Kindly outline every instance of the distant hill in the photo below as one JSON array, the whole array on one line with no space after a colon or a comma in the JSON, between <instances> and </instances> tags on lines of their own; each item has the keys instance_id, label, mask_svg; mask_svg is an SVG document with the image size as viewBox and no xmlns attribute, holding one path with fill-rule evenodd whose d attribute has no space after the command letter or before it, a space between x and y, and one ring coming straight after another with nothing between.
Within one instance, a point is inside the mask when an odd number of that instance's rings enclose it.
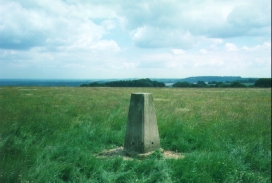
<instances>
[{"instance_id":1,"label":"distant hill","mask_svg":"<svg viewBox=\"0 0 272 183\"><path fill-rule=\"evenodd\" d=\"M153 80L166 83L186 82L193 83L197 83L198 81L211 82L232 82L237 81L247 83L247 82L254 83L258 78L243 78L239 76L197 76L193 77L189 77L181 79L163 79L151 79Z\"/></svg>"},{"instance_id":2,"label":"distant hill","mask_svg":"<svg viewBox=\"0 0 272 183\"><path fill-rule=\"evenodd\" d=\"M183 79L181 79L181 81L185 81L193 83L195 83L199 81L210 82L214 81L219 82L225 82L229 81L229 82L241 80L243 79L239 76L198 76L196 77L190 77Z\"/></svg>"}]
</instances>

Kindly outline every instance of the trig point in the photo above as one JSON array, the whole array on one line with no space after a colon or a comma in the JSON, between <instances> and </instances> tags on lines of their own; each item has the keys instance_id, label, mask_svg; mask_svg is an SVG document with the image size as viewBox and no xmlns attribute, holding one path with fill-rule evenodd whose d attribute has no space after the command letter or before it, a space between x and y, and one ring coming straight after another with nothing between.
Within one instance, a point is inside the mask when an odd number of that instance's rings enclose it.
<instances>
[{"instance_id":1,"label":"trig point","mask_svg":"<svg viewBox=\"0 0 272 183\"><path fill-rule=\"evenodd\" d=\"M153 102L153 98L151 93L132 93L131 96L129 111L125 137L124 150L129 154L140 153L146 153L160 148L160 142L157 123L154 104Z\"/></svg>"}]
</instances>

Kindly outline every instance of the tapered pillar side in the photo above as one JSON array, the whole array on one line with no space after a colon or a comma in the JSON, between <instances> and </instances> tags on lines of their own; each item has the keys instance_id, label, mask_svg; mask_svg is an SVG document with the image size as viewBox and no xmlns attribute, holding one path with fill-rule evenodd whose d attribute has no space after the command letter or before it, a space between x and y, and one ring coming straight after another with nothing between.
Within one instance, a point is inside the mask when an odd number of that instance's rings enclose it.
<instances>
[{"instance_id":1,"label":"tapered pillar side","mask_svg":"<svg viewBox=\"0 0 272 183\"><path fill-rule=\"evenodd\" d=\"M149 152L157 149L160 148L160 141L159 136L157 123L156 114L153 98L152 94L148 93L146 97L145 98L144 121L144 129L143 133L144 141L144 152Z\"/></svg>"}]
</instances>

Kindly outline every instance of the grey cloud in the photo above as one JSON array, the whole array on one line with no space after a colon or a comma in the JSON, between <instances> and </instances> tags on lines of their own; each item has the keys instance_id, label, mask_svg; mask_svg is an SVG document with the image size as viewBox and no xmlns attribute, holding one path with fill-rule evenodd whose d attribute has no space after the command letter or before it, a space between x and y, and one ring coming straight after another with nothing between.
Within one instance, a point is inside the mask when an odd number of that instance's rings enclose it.
<instances>
[{"instance_id":1,"label":"grey cloud","mask_svg":"<svg viewBox=\"0 0 272 183\"><path fill-rule=\"evenodd\" d=\"M265 36L269 37L271 32L271 17L267 15L271 15L271 10L269 1L265 0L258 2L248 0L250 1L185 1L142 1L131 3L125 3L119 13L126 18L126 22L127 28L135 32L143 27L155 27L155 29L160 29L160 31L155 31L153 35L148 32L141 37L149 40L132 38L136 46L143 47L164 47L182 45L177 43L183 41L178 37L173 36L173 29L182 32L189 32L194 36L201 36L213 38L227 38L241 36ZM164 32L160 35L155 35L159 32ZM163 37L166 39L161 39Z\"/></svg>"},{"instance_id":2,"label":"grey cloud","mask_svg":"<svg viewBox=\"0 0 272 183\"><path fill-rule=\"evenodd\" d=\"M242 27L259 27L268 26L269 24L269 16L267 16L268 11L262 11L262 10L249 5L245 6L241 6L234 8L228 17L227 22L235 26Z\"/></svg>"},{"instance_id":3,"label":"grey cloud","mask_svg":"<svg viewBox=\"0 0 272 183\"><path fill-rule=\"evenodd\" d=\"M27 11L18 4L14 3L3 3L3 11L0 11L0 25L1 23L0 32L0 48L5 49L13 49L24 50L28 49L32 47L39 46L43 45L45 43L48 31L45 25L41 22L42 18L40 14L32 10L31 11Z\"/></svg>"},{"instance_id":4,"label":"grey cloud","mask_svg":"<svg viewBox=\"0 0 272 183\"><path fill-rule=\"evenodd\" d=\"M266 15L271 14L271 8L270 11L268 7L261 9L261 7L255 7L251 5L246 5L248 6L241 6L237 7L230 13L228 17L227 22L231 28L232 32L237 34L235 35L237 36L252 35L262 36L268 36L267 34L271 34L267 31L265 35L264 35L265 33L263 30L268 30L267 28L271 27L271 17Z\"/></svg>"},{"instance_id":5,"label":"grey cloud","mask_svg":"<svg viewBox=\"0 0 272 183\"><path fill-rule=\"evenodd\" d=\"M29 24L27 29L27 25L21 26L23 25L18 25L13 27L7 26L9 25L4 25L0 31L0 48L5 49L11 49L26 50L31 48L32 47L41 46L45 44L47 37L47 31L43 30L36 29L32 27Z\"/></svg>"},{"instance_id":6,"label":"grey cloud","mask_svg":"<svg viewBox=\"0 0 272 183\"><path fill-rule=\"evenodd\" d=\"M144 25L155 26L160 27L160 26L164 27L171 26L172 28L174 22L170 21L175 17L179 10L173 3L173 1L159 1L161 2L153 1L141 1L139 2L129 3L125 3L122 8L120 12L121 15L124 16L127 21L127 25L129 29L133 29L144 26Z\"/></svg>"}]
</instances>

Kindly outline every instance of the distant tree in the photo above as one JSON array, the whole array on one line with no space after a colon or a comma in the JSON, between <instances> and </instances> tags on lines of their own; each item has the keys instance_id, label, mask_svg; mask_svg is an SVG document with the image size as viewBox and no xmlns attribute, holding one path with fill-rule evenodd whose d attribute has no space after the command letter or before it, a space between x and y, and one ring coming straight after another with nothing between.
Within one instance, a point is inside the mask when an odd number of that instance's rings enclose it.
<instances>
[{"instance_id":1,"label":"distant tree","mask_svg":"<svg viewBox=\"0 0 272 183\"><path fill-rule=\"evenodd\" d=\"M197 84L198 87L206 87L208 85L203 81L198 81Z\"/></svg>"},{"instance_id":2,"label":"distant tree","mask_svg":"<svg viewBox=\"0 0 272 183\"><path fill-rule=\"evenodd\" d=\"M227 85L222 82L217 82L215 86L216 87L229 87Z\"/></svg>"},{"instance_id":3,"label":"distant tree","mask_svg":"<svg viewBox=\"0 0 272 183\"><path fill-rule=\"evenodd\" d=\"M165 87L165 84L162 82L153 81L153 83L152 81L153 87Z\"/></svg>"},{"instance_id":4,"label":"distant tree","mask_svg":"<svg viewBox=\"0 0 272 183\"><path fill-rule=\"evenodd\" d=\"M208 84L216 84L218 82L216 81L209 81Z\"/></svg>"},{"instance_id":5,"label":"distant tree","mask_svg":"<svg viewBox=\"0 0 272 183\"><path fill-rule=\"evenodd\" d=\"M238 88L245 87L247 86L237 81L236 82L232 82L230 85L230 87L237 87Z\"/></svg>"},{"instance_id":6,"label":"distant tree","mask_svg":"<svg viewBox=\"0 0 272 183\"><path fill-rule=\"evenodd\" d=\"M252 78L248 78L250 79L237 80L238 82L243 83L254 83L259 79Z\"/></svg>"},{"instance_id":7,"label":"distant tree","mask_svg":"<svg viewBox=\"0 0 272 183\"><path fill-rule=\"evenodd\" d=\"M88 85L91 87L100 87L104 86L104 84L96 83L98 82L94 82Z\"/></svg>"},{"instance_id":8,"label":"distant tree","mask_svg":"<svg viewBox=\"0 0 272 183\"><path fill-rule=\"evenodd\" d=\"M271 87L271 78L261 78L257 80L254 85L256 87Z\"/></svg>"},{"instance_id":9,"label":"distant tree","mask_svg":"<svg viewBox=\"0 0 272 183\"><path fill-rule=\"evenodd\" d=\"M178 83L175 83L171 86L174 87L191 87L192 85L188 82L176 82Z\"/></svg>"},{"instance_id":10,"label":"distant tree","mask_svg":"<svg viewBox=\"0 0 272 183\"><path fill-rule=\"evenodd\" d=\"M106 85L98 83L96 82L95 82L88 84L83 84L79 86L81 87L102 87Z\"/></svg>"}]
</instances>

